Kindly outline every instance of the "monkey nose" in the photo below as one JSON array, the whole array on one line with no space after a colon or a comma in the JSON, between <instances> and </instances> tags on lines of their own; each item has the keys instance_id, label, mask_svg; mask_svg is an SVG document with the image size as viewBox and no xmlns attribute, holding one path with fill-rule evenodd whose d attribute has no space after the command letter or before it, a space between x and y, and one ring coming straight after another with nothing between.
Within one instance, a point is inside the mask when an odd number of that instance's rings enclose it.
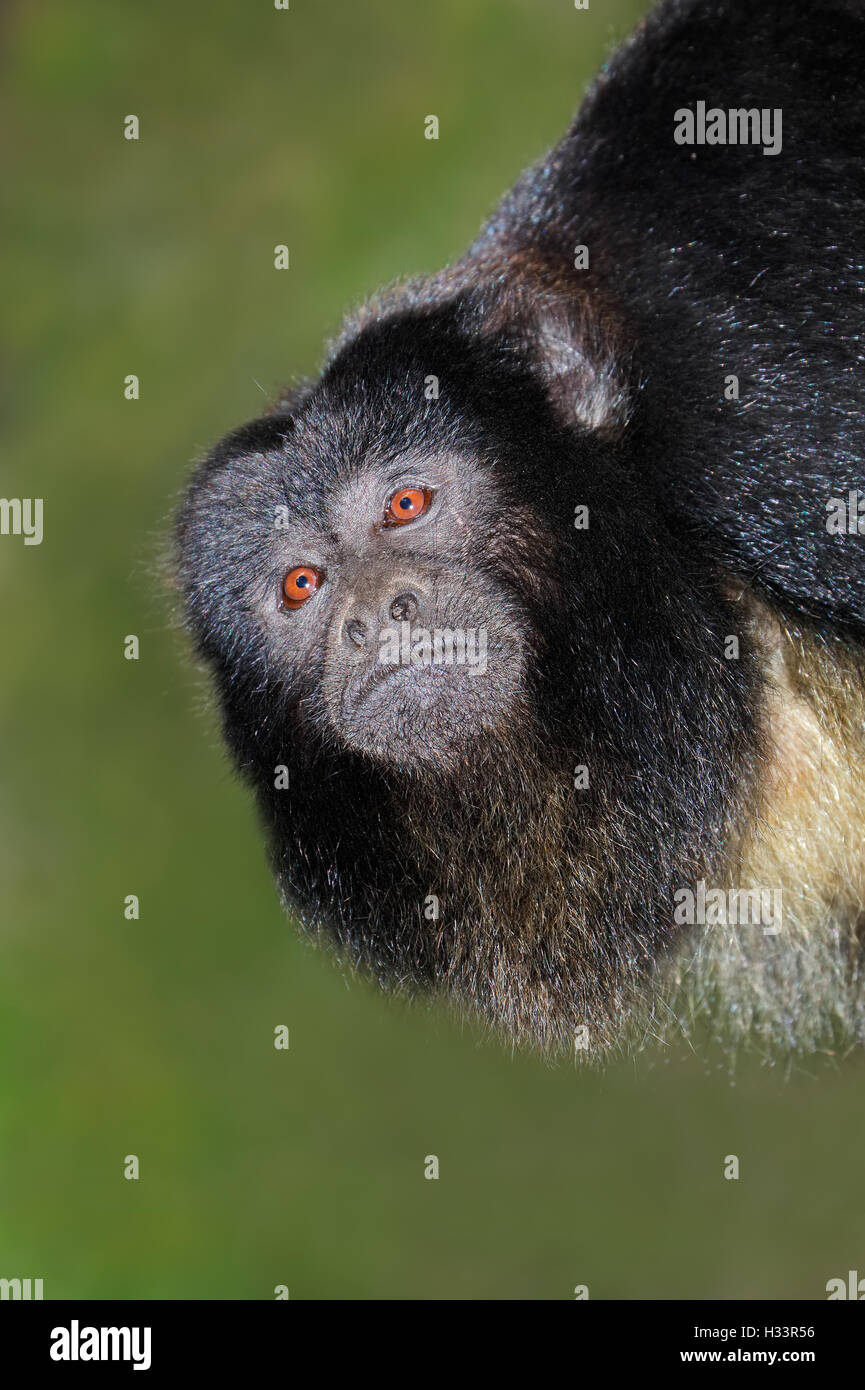
<instances>
[{"instance_id":1,"label":"monkey nose","mask_svg":"<svg viewBox=\"0 0 865 1390\"><path fill-rule=\"evenodd\" d=\"M418 601L416 595L411 592L407 591L397 596L393 601L390 608L390 616L395 621L413 621L418 614Z\"/></svg>"},{"instance_id":2,"label":"monkey nose","mask_svg":"<svg viewBox=\"0 0 865 1390\"><path fill-rule=\"evenodd\" d=\"M350 617L344 624L343 630L345 635L352 644L358 647L363 647L367 640L368 632L366 624L360 619L355 617Z\"/></svg>"}]
</instances>

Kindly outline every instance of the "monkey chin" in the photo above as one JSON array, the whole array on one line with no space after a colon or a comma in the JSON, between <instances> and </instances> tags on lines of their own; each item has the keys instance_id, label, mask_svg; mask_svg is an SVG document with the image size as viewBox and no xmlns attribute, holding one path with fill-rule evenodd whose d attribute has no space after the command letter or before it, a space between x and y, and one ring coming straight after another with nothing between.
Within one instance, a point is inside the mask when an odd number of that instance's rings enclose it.
<instances>
[{"instance_id":1,"label":"monkey chin","mask_svg":"<svg viewBox=\"0 0 865 1390\"><path fill-rule=\"evenodd\" d=\"M478 665L379 665L365 679L348 681L336 697L328 691L329 725L342 746L372 759L384 769L425 778L441 776L462 767L480 747L495 742L505 722L518 717L522 689L521 666L518 659L482 667Z\"/></svg>"}]
</instances>

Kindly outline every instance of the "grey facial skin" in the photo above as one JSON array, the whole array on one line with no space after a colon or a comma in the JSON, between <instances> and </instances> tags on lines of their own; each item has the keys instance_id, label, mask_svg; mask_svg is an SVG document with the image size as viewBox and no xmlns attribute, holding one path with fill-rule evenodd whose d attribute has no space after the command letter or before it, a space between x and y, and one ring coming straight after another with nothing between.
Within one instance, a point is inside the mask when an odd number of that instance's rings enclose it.
<instances>
[{"instance_id":1,"label":"grey facial skin","mask_svg":"<svg viewBox=\"0 0 865 1390\"><path fill-rule=\"evenodd\" d=\"M277 583L262 588L257 597L258 615L275 659L284 665L286 685L306 665L321 671L320 688L313 699L299 705L303 717L344 745L387 764L430 766L453 763L477 736L519 716L525 680L527 618L497 580L470 559L483 509L465 487L467 469L456 460L443 457L422 460L402 459L380 466L367 458L353 477L329 494L316 520L289 518L287 526L275 531L268 563L280 577L300 565L311 566L323 576L319 589L298 609L286 608ZM429 510L405 526L388 525L384 519L388 498L406 488L418 488L430 494ZM394 642L414 651L413 661L393 660ZM426 640L432 655L423 659Z\"/></svg>"}]
</instances>

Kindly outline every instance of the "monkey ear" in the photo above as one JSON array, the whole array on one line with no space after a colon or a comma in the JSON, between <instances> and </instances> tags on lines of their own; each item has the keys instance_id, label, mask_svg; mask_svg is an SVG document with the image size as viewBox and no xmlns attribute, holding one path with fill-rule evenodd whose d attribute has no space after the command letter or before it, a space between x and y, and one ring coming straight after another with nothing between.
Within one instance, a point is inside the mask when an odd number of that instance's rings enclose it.
<instances>
[{"instance_id":1,"label":"monkey ear","mask_svg":"<svg viewBox=\"0 0 865 1390\"><path fill-rule=\"evenodd\" d=\"M631 415L632 399L627 380L628 354L611 325L600 322L579 306L542 302L532 315L527 334L527 348L544 383L555 412L563 423L579 425L594 432L615 437L623 431Z\"/></svg>"}]
</instances>

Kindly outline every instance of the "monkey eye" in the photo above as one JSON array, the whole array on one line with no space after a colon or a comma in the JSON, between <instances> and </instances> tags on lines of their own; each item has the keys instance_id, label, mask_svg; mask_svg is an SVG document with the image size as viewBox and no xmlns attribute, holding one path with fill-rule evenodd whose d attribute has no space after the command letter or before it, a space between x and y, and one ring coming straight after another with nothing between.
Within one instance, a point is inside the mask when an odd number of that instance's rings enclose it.
<instances>
[{"instance_id":1,"label":"monkey eye","mask_svg":"<svg viewBox=\"0 0 865 1390\"><path fill-rule=\"evenodd\" d=\"M429 508L433 494L429 488L407 487L398 490L390 498L384 514L384 525L389 526L403 525L418 518Z\"/></svg>"},{"instance_id":2,"label":"monkey eye","mask_svg":"<svg viewBox=\"0 0 865 1390\"><path fill-rule=\"evenodd\" d=\"M324 573L311 566L299 566L290 570L284 578L282 588L282 600L285 607L293 610L302 606L320 586L324 577Z\"/></svg>"}]
</instances>

